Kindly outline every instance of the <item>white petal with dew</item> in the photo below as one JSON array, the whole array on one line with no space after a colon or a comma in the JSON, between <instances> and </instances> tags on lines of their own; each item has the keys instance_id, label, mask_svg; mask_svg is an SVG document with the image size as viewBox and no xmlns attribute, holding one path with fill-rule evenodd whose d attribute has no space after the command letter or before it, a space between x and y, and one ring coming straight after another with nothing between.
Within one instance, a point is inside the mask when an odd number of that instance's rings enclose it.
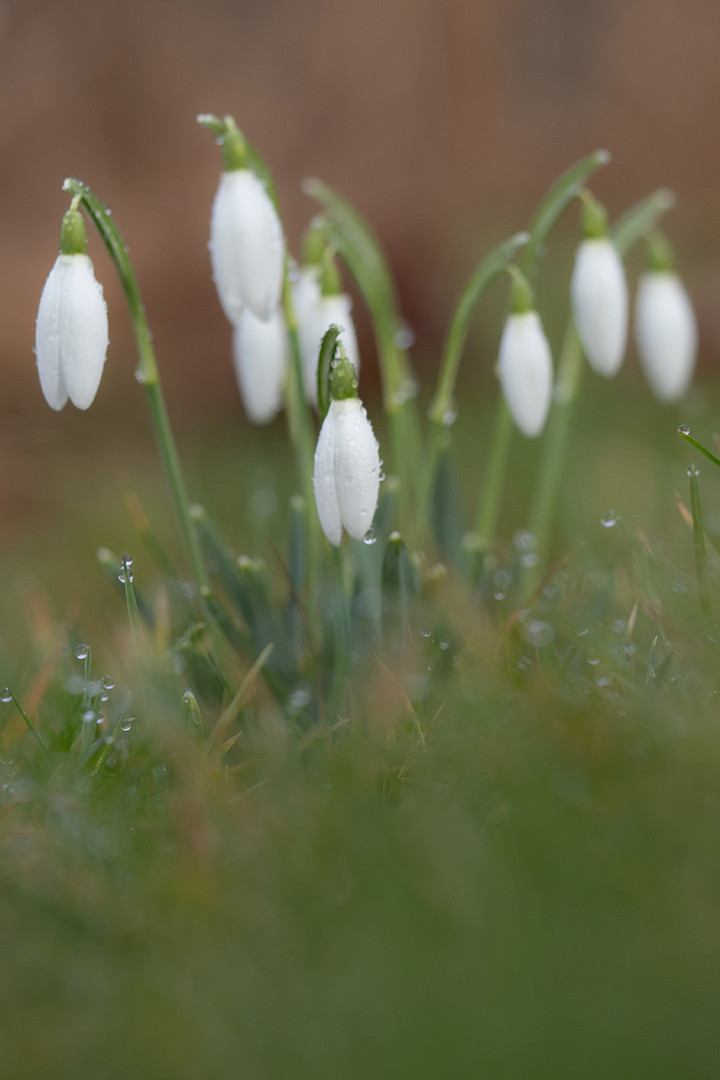
<instances>
[{"instance_id":1,"label":"white petal with dew","mask_svg":"<svg viewBox=\"0 0 720 1080\"><path fill-rule=\"evenodd\" d=\"M550 349L537 312L531 311L521 314L511 314L507 319L500 342L498 364L500 381L505 399L516 424L526 436L534 437L540 434L544 426L549 409L552 391L552 359Z\"/></svg>"},{"instance_id":2,"label":"white petal with dew","mask_svg":"<svg viewBox=\"0 0 720 1080\"><path fill-rule=\"evenodd\" d=\"M628 315L628 292L622 261L615 247L608 238L583 240L577 251L571 283L571 301L574 320L584 351L591 366L598 374L608 377L615 375L622 364L626 348Z\"/></svg>"},{"instance_id":3,"label":"white petal with dew","mask_svg":"<svg viewBox=\"0 0 720 1080\"><path fill-rule=\"evenodd\" d=\"M56 410L61 410L69 399L63 377L60 362L59 316L63 272L61 260L68 257L60 256L56 261L46 281L41 296L36 323L35 351L38 373L43 394L50 407Z\"/></svg>"},{"instance_id":4,"label":"white petal with dew","mask_svg":"<svg viewBox=\"0 0 720 1080\"><path fill-rule=\"evenodd\" d=\"M653 393L662 401L670 402L680 399L685 393L691 381L695 366L697 343L697 331L695 315L687 292L676 274L671 272L647 272L640 278L635 309L635 333L642 369Z\"/></svg>"},{"instance_id":5,"label":"white petal with dew","mask_svg":"<svg viewBox=\"0 0 720 1080\"><path fill-rule=\"evenodd\" d=\"M357 397L347 400L331 402L330 412L334 412L335 442L335 485L341 522L350 536L361 540L370 527L377 507L380 479L379 447L365 409Z\"/></svg>"},{"instance_id":6,"label":"white petal with dew","mask_svg":"<svg viewBox=\"0 0 720 1080\"><path fill-rule=\"evenodd\" d=\"M59 322L60 356L61 368L66 388L71 401L79 409L87 409L95 399L100 383L108 349L108 328L107 307L101 286L95 278L92 262L87 255L77 254L58 257L66 261L62 279Z\"/></svg>"},{"instance_id":7,"label":"white petal with dew","mask_svg":"<svg viewBox=\"0 0 720 1080\"><path fill-rule=\"evenodd\" d=\"M248 418L254 423L261 424L270 422L282 408L288 357L287 336L284 315L278 310L266 321L260 319L250 311L245 312L233 329L233 354L234 368Z\"/></svg>"},{"instance_id":8,"label":"white petal with dew","mask_svg":"<svg viewBox=\"0 0 720 1080\"><path fill-rule=\"evenodd\" d=\"M331 406L321 427L314 459L313 483L317 510L322 529L330 542L335 546L341 545L342 528L335 482L335 435L334 412Z\"/></svg>"},{"instance_id":9,"label":"white petal with dew","mask_svg":"<svg viewBox=\"0 0 720 1080\"><path fill-rule=\"evenodd\" d=\"M274 206L261 180L248 169L223 172L213 206L209 245L214 279L222 307L227 317L233 324L237 322L245 307L249 307L259 318L268 319L279 305L283 279L285 246L281 223Z\"/></svg>"}]
</instances>

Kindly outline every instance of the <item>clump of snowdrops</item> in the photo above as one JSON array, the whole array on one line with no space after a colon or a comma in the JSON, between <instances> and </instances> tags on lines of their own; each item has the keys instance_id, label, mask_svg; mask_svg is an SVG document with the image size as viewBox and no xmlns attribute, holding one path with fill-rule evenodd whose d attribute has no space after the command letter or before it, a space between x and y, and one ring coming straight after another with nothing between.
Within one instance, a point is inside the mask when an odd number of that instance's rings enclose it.
<instances>
[{"instance_id":1,"label":"clump of snowdrops","mask_svg":"<svg viewBox=\"0 0 720 1080\"><path fill-rule=\"evenodd\" d=\"M191 574L176 577L143 515L143 533L163 578L156 584L148 570L135 582L131 558L100 551L100 564L123 585L133 648L147 678L150 668L171 680L178 711L189 715L199 738L221 730L226 753L240 755L239 729L245 709L267 698L298 731L328 730L352 713L357 693L375 664L395 665L410 708L429 694L427 664L417 669L422 627L443 607L443 595L462 594L468 610L488 615L488 601L500 595L519 620L554 642L557 631L534 611L553 587L552 543L559 490L568 451L569 421L581 390L584 354L595 378L616 376L628 351L629 297L623 260L635 245L645 243L648 252L635 303L635 336L641 365L652 393L664 402L680 400L689 388L695 363L696 335L694 313L658 224L674 202L666 190L655 192L611 223L587 184L610 157L601 150L577 163L548 190L526 231L512 235L478 263L452 314L429 408L423 408L408 349L413 338L400 313L390 268L369 226L344 198L317 179L304 185L319 211L308 226L299 263L289 253L275 187L267 165L230 118L201 115L197 120L214 135L222 157L221 178L212 209L209 250L220 305L232 329L229 346L247 419L256 425L271 422L284 407L297 473L297 490L288 507L288 546L270 561L259 552L235 553L220 527L188 493L162 391L160 373L135 272L115 218L85 183L70 178L63 184L72 201L62 223L60 252L41 296L36 328L36 355L41 388L50 407L88 409L98 391L108 349L108 312L87 248L86 220L99 232L123 285L138 344L137 379L146 394ZM473 418L457 413L456 385L472 316L489 288L498 281L508 284L508 311L499 339L496 370L500 385L494 436L477 445L482 467L473 506L447 509L454 427ZM573 202L580 207L581 234L569 291L571 312L559 357L555 362L535 300L538 275L556 223ZM79 721L72 743L95 773L117 759L114 747L130 717L152 727L152 708L141 686L127 689L125 704L116 717L88 665L76 708ZM497 532L512 438L538 441L537 479L509 565ZM382 387L384 446L380 448L362 398L361 361L342 264L371 315ZM10 680L2 698L14 704L38 743L48 749L54 736L27 714ZM462 631L434 632L457 673L463 665ZM696 554L702 583L707 568L694 488Z\"/></svg>"},{"instance_id":2,"label":"clump of snowdrops","mask_svg":"<svg viewBox=\"0 0 720 1080\"><path fill-rule=\"evenodd\" d=\"M689 496L666 508L687 531L687 567L629 519L610 510L583 524L588 547L568 546L559 511L574 464L573 418L600 397L612 419L606 388L622 368L632 328L641 367L672 441L695 365L696 320L660 224L674 200L661 189L611 220L588 186L609 155L597 151L553 183L528 224L478 261L452 312L432 388L418 385L391 271L373 232L354 207L318 179L304 185L315 206L297 261L289 253L278 196L267 166L230 117L201 116L222 154L222 174L210 217L210 261L247 422L266 425L285 412L291 489L282 526L259 550L244 550L187 487L165 402L148 318L118 218L81 181L69 179L59 255L41 295L35 351L42 392L51 408L90 408L100 386L112 323L88 252L88 224L100 235L123 287L138 344L137 381L147 401L185 555L178 569L136 496L128 499L139 543L129 555L99 550L98 565L118 592L113 648L37 620L29 653L0 650L0 798L3 808L0 872L9 930L4 940L5 1059L27 1075L270 1076L609 1075L624 1060L628 1075L676 1076L715 1045L718 958L707 928L715 914L717 634L712 606L719 540L703 521L697 467L689 468ZM495 362L465 352L472 318L491 288L507 292L506 314L497 324L497 400L494 424L478 430L476 402L463 400L461 365ZM580 228L561 347L550 347L541 301L559 217L575 207ZM352 314L351 288L370 315L375 348L361 359ZM526 504L516 505L513 461L534 472ZM631 303L625 259L633 251L646 262ZM458 484L459 444L472 446L472 483ZM377 360L383 400L364 394L365 374ZM714 460L682 424L681 435ZM662 996L676 982L685 996ZM98 250L98 278L109 271Z\"/></svg>"}]
</instances>

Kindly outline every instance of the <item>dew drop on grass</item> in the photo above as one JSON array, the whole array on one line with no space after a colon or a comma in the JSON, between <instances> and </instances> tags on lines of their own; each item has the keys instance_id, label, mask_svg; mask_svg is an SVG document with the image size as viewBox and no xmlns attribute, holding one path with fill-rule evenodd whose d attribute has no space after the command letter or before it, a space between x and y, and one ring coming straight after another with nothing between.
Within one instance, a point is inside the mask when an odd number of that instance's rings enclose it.
<instances>
[{"instance_id":1,"label":"dew drop on grass","mask_svg":"<svg viewBox=\"0 0 720 1080\"><path fill-rule=\"evenodd\" d=\"M123 584L132 583L134 579L134 576L132 568L133 564L133 559L128 556L123 556L121 562L122 563L120 571L118 575L118 580Z\"/></svg>"},{"instance_id":2,"label":"dew drop on grass","mask_svg":"<svg viewBox=\"0 0 720 1080\"><path fill-rule=\"evenodd\" d=\"M122 732L128 732L131 730L134 719L134 717L128 717L122 722L121 727Z\"/></svg>"},{"instance_id":3,"label":"dew drop on grass","mask_svg":"<svg viewBox=\"0 0 720 1080\"><path fill-rule=\"evenodd\" d=\"M681 435L686 436L690 434L690 430L689 426L683 424L678 427L678 431Z\"/></svg>"},{"instance_id":4,"label":"dew drop on grass","mask_svg":"<svg viewBox=\"0 0 720 1080\"><path fill-rule=\"evenodd\" d=\"M5 703L10 703L12 700L12 693L8 687L4 687L0 692L0 702Z\"/></svg>"},{"instance_id":5,"label":"dew drop on grass","mask_svg":"<svg viewBox=\"0 0 720 1080\"><path fill-rule=\"evenodd\" d=\"M363 543L367 545L371 545L375 544L377 540L377 536L374 530L370 528L363 537Z\"/></svg>"},{"instance_id":6,"label":"dew drop on grass","mask_svg":"<svg viewBox=\"0 0 720 1080\"><path fill-rule=\"evenodd\" d=\"M601 517L600 522L603 528L610 529L615 527L620 519L620 516L611 510L607 510Z\"/></svg>"},{"instance_id":7,"label":"dew drop on grass","mask_svg":"<svg viewBox=\"0 0 720 1080\"><path fill-rule=\"evenodd\" d=\"M688 476L692 478L700 475L700 471L696 464L689 464L686 471Z\"/></svg>"},{"instance_id":8,"label":"dew drop on grass","mask_svg":"<svg viewBox=\"0 0 720 1080\"><path fill-rule=\"evenodd\" d=\"M97 720L97 716L95 711L91 709L87 709L82 713L81 718L83 723L91 723Z\"/></svg>"},{"instance_id":9,"label":"dew drop on grass","mask_svg":"<svg viewBox=\"0 0 720 1080\"><path fill-rule=\"evenodd\" d=\"M114 689L115 685L114 679L109 675L105 675L100 680L102 687L107 691Z\"/></svg>"},{"instance_id":10,"label":"dew drop on grass","mask_svg":"<svg viewBox=\"0 0 720 1080\"><path fill-rule=\"evenodd\" d=\"M432 624L428 623L424 624L420 627L420 634L425 638L430 638L433 632L433 628Z\"/></svg>"},{"instance_id":11,"label":"dew drop on grass","mask_svg":"<svg viewBox=\"0 0 720 1080\"><path fill-rule=\"evenodd\" d=\"M443 426L447 427L451 427L455 422L457 418L457 411L452 408L448 408L444 413L442 417L442 422Z\"/></svg>"},{"instance_id":12,"label":"dew drop on grass","mask_svg":"<svg viewBox=\"0 0 720 1080\"><path fill-rule=\"evenodd\" d=\"M75 657L79 660L83 660L87 659L90 651L88 646L85 644L79 644L75 649Z\"/></svg>"}]
</instances>

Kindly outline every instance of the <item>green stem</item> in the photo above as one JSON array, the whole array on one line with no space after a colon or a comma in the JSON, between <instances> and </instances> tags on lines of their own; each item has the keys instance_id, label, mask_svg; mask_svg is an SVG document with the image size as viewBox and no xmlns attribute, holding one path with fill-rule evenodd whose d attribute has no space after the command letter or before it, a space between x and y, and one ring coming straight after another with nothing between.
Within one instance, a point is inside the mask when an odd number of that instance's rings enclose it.
<instances>
[{"instance_id":1,"label":"green stem","mask_svg":"<svg viewBox=\"0 0 720 1080\"><path fill-rule=\"evenodd\" d=\"M498 404L495 428L482 500L479 504L475 530L476 534L474 546L483 559L493 546L498 522L508 457L514 428L512 418L504 397L501 396ZM480 563L475 569L474 577L477 577Z\"/></svg>"},{"instance_id":2,"label":"green stem","mask_svg":"<svg viewBox=\"0 0 720 1080\"><path fill-rule=\"evenodd\" d=\"M431 423L430 442L424 469L419 516L421 524L427 521L432 491L440 452L448 444L450 437L448 430L455 418L455 389L459 367L474 312L480 300L490 286L507 267L521 245L528 241L528 233L518 233L498 246L490 255L477 265L457 303L447 333L436 392L428 412Z\"/></svg>"},{"instance_id":3,"label":"green stem","mask_svg":"<svg viewBox=\"0 0 720 1080\"><path fill-rule=\"evenodd\" d=\"M209 581L195 529L190 514L190 502L163 394L151 336L137 282L127 249L109 210L85 184L69 177L64 183L63 188L79 198L99 232L114 263L126 296L137 344L139 360L136 376L144 389L159 449L164 462L182 536L199 590L209 587Z\"/></svg>"},{"instance_id":4,"label":"green stem","mask_svg":"<svg viewBox=\"0 0 720 1080\"><path fill-rule=\"evenodd\" d=\"M287 397L288 418L291 436L296 443L301 492L307 509L304 518L307 545L310 592L314 596L317 574L317 561L319 549L318 518L313 509L315 505L313 483L314 453L314 437L311 425L309 408L305 397L299 336L297 319L293 301L288 262L286 257L282 299L290 350L290 373Z\"/></svg>"},{"instance_id":5,"label":"green stem","mask_svg":"<svg viewBox=\"0 0 720 1080\"><path fill-rule=\"evenodd\" d=\"M693 521L693 527L694 549L699 601L702 613L707 619L711 619L711 611L707 571L707 560L702 509L698 480L699 470L692 464L688 469L690 480L691 510Z\"/></svg>"}]
</instances>

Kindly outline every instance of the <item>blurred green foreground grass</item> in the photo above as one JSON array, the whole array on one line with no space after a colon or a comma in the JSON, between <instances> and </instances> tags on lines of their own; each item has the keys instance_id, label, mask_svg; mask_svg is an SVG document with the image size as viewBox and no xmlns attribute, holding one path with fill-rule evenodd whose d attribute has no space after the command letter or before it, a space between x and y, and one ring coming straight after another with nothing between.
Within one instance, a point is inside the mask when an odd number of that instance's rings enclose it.
<instances>
[{"instance_id":1,"label":"blurred green foreground grass","mask_svg":"<svg viewBox=\"0 0 720 1080\"><path fill-rule=\"evenodd\" d=\"M718 630L701 616L694 577L692 536L675 507L676 488L686 503L688 449L674 432L681 418L708 442L716 411L712 399L697 399L694 417L669 415L635 395L611 402L606 390L582 405L558 531L556 573L528 612L519 615L509 585L518 556L509 538L521 527L533 479L531 444L518 447L506 504L498 577L474 599L450 576L412 618L405 644L356 662L346 712L319 726L282 712L259 680L237 723L238 740L224 759L209 751L161 677L146 677L143 708L147 719L121 735L103 771L80 768L71 747L77 732L64 687L81 670L70 646L89 640L97 674L112 670L119 696L129 684L124 605L92 561L97 543L120 545L112 533L120 499L104 481L109 510L76 523L75 536L56 525L64 580L23 582L19 591L8 584L1 632L3 671L52 747L45 755L10 704L3 705L0 780L0 998L2 1075L10 1077L493 1078L717 1077L720 1073L720 758ZM285 451L240 468L219 436L191 464L194 484L237 551L270 558L264 528L283 549ZM480 406L477 423L458 432L455 455L466 492L478 490L477 446L489 422ZM720 478L707 465L700 476L708 534L718 532ZM246 516L253 488L276 490L277 508L252 525ZM135 543L136 584L151 595L153 586ZM141 495L155 507L152 468L142 479ZM42 594L68 597L47 615ZM610 529L600 523L609 507L619 519Z\"/></svg>"}]
</instances>

